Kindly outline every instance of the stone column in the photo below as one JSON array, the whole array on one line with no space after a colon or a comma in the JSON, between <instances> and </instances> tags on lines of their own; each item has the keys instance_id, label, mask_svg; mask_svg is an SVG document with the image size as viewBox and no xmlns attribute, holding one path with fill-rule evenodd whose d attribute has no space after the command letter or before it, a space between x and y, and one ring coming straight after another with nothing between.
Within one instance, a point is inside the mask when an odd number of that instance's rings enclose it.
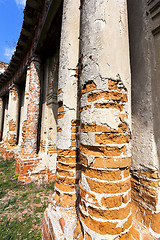
<instances>
[{"instance_id":1,"label":"stone column","mask_svg":"<svg viewBox=\"0 0 160 240\"><path fill-rule=\"evenodd\" d=\"M7 125L8 121L8 96L6 97L4 97L4 122L3 131L2 138L3 142L6 142L7 138L7 127L8 123Z\"/></svg>"},{"instance_id":2,"label":"stone column","mask_svg":"<svg viewBox=\"0 0 160 240\"><path fill-rule=\"evenodd\" d=\"M40 149L39 156L43 157L42 158L42 163L45 168L47 171L48 177L48 181L55 181L56 164L57 160L56 142L57 134L57 108L58 104L57 100L58 88L58 73L59 65L58 63L59 59L59 55L58 53L53 56L54 57L47 58L47 59L44 63L43 86L42 111L41 126L41 130Z\"/></svg>"},{"instance_id":3,"label":"stone column","mask_svg":"<svg viewBox=\"0 0 160 240\"><path fill-rule=\"evenodd\" d=\"M40 170L35 169L38 165L41 158L38 159L37 150L37 141L39 117L40 101L40 59L37 55L33 55L30 61L30 63L27 69L25 89L24 98L24 102L22 119L21 128L20 145L20 149L19 153L16 158L16 163L15 165L16 173L18 173L18 180L21 182L29 182L39 178L39 174Z\"/></svg>"},{"instance_id":4,"label":"stone column","mask_svg":"<svg viewBox=\"0 0 160 240\"><path fill-rule=\"evenodd\" d=\"M16 146L17 144L17 138L18 122L19 106L19 102L18 89L16 85L13 85L10 90L9 93L8 113L8 144L11 146Z\"/></svg>"},{"instance_id":5,"label":"stone column","mask_svg":"<svg viewBox=\"0 0 160 240\"><path fill-rule=\"evenodd\" d=\"M45 153L46 155L50 156L56 153L56 148L57 128L57 108L58 104L57 99L58 90L57 92L58 84L58 75L59 63L58 65L59 55L55 53L54 57L50 58L47 59L44 64L44 80L43 90L42 110L41 131L41 142L40 149L41 153Z\"/></svg>"},{"instance_id":6,"label":"stone column","mask_svg":"<svg viewBox=\"0 0 160 240\"><path fill-rule=\"evenodd\" d=\"M44 67L44 77L43 82L44 80L43 89L44 87L43 93L42 112L41 129L41 136L40 147L40 151L46 153L47 155L47 145L48 137L47 139L48 135L48 110L47 99L48 83L48 64L49 60L48 58L45 62Z\"/></svg>"},{"instance_id":7,"label":"stone column","mask_svg":"<svg viewBox=\"0 0 160 240\"><path fill-rule=\"evenodd\" d=\"M30 65L28 65L27 68L26 78L24 94L23 98L24 96L23 102L24 100L23 107L21 117L21 122L20 137L19 136L20 140L20 143L19 143L21 147L21 152L23 155L25 146L24 143L26 131L27 116L27 112L29 103L29 91L30 75Z\"/></svg>"},{"instance_id":8,"label":"stone column","mask_svg":"<svg viewBox=\"0 0 160 240\"><path fill-rule=\"evenodd\" d=\"M76 157L77 153L76 135L78 131L77 108L77 90L78 84L77 71L77 67L79 56L79 35L80 13L79 8L80 4L80 0L70 0L72 1L64 0L62 28L60 52L59 80L58 83L58 110L57 143L57 152L58 156L57 169L56 168L57 173L55 187L55 192L53 200L52 209L49 207L44 214L43 239L48 239L45 234L50 234L47 231L47 227L50 223L48 219L51 215L51 221L53 225L53 231L55 235L55 239L62 239L62 236L67 239L73 239L73 233L76 222L76 191L78 184L78 172L77 170L78 166Z\"/></svg>"},{"instance_id":9,"label":"stone column","mask_svg":"<svg viewBox=\"0 0 160 240\"><path fill-rule=\"evenodd\" d=\"M160 239L160 136L160 97L159 93L160 89L160 83L159 79L160 75L160 60L159 56L160 44L160 34L159 29L160 15L156 13L159 12L159 2L155 1L135 0L137 1L128 0L129 31L130 39L130 55L132 75L132 173L132 198L133 220L142 226L145 225L145 227L152 234L154 239ZM138 212L142 212L142 218L137 217ZM139 230L141 236L144 233ZM143 239L140 235L138 239Z\"/></svg>"},{"instance_id":10,"label":"stone column","mask_svg":"<svg viewBox=\"0 0 160 240\"><path fill-rule=\"evenodd\" d=\"M39 115L40 95L40 58L36 55L35 55L31 58L30 67L27 71L26 86L25 93L24 114L24 116L26 111L26 122L24 119L24 123L22 131L25 132L23 142L24 140L24 155L31 156L29 157L36 155L37 151L37 137L38 125Z\"/></svg>"},{"instance_id":11,"label":"stone column","mask_svg":"<svg viewBox=\"0 0 160 240\"><path fill-rule=\"evenodd\" d=\"M23 121L24 109L24 98L25 94L24 96L25 89L21 90L21 99L20 114L20 119L19 134L18 145L21 146L22 142L22 125Z\"/></svg>"},{"instance_id":12,"label":"stone column","mask_svg":"<svg viewBox=\"0 0 160 240\"><path fill-rule=\"evenodd\" d=\"M3 100L4 99L0 98L0 142L2 139L2 129L3 131L2 127L3 129L3 125L4 111L4 105Z\"/></svg>"},{"instance_id":13,"label":"stone column","mask_svg":"<svg viewBox=\"0 0 160 240\"><path fill-rule=\"evenodd\" d=\"M58 154L57 173L57 179L55 185L56 194L55 195L55 203L57 206L70 208L71 207L75 208L76 194L76 182L77 184L76 175L76 134L78 130L77 125L77 89L78 81L76 75L76 68L78 63L79 53L79 19L80 15L79 8L79 0L73 0L69 2L66 0L64 3L63 15L62 32L61 38L60 59L59 73L58 92L58 122L57 127L58 131L57 136L57 150Z\"/></svg>"},{"instance_id":14,"label":"stone column","mask_svg":"<svg viewBox=\"0 0 160 240\"><path fill-rule=\"evenodd\" d=\"M114 239L128 232L131 226L132 222L130 207L130 175L129 170L131 162L130 141L130 73L128 32L127 19L127 4L125 0L118 1L116 0L105 0L97 1L89 0L87 1L82 1L81 35L81 48L80 52L81 60L81 69L82 69L80 81L81 89L81 100L80 119L81 123L80 142L80 156L82 167L82 171L80 183L80 199L79 210L80 222L83 229L83 234L79 232L81 239ZM78 228L75 233L78 235Z\"/></svg>"}]
</instances>

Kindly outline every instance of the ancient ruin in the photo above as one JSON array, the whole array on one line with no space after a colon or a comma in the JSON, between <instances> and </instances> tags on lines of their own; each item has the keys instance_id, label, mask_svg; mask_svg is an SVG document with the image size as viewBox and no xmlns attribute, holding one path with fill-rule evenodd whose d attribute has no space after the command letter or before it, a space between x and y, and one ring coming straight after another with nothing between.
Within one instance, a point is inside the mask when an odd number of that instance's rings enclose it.
<instances>
[{"instance_id":1,"label":"ancient ruin","mask_svg":"<svg viewBox=\"0 0 160 240\"><path fill-rule=\"evenodd\" d=\"M160 239L160 185L159 181L160 163L160 70L160 0L40 0L27 0L24 15L23 25L15 51L8 66L0 61L0 152L4 159L16 158L16 171L19 182L26 183L42 178L50 182L55 181L55 190L52 201L44 213L42 235L42 240L111 240L115 239L146 240Z\"/></svg>"}]
</instances>

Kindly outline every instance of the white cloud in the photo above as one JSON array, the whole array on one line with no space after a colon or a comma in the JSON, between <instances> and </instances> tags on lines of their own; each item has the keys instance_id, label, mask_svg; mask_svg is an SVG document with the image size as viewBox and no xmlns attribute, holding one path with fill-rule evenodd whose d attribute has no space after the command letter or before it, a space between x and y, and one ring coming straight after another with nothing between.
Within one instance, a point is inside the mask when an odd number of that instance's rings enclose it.
<instances>
[{"instance_id":1,"label":"white cloud","mask_svg":"<svg viewBox=\"0 0 160 240\"><path fill-rule=\"evenodd\" d=\"M18 7L22 6L20 7L25 7L26 1L27 0L15 0L16 3Z\"/></svg>"},{"instance_id":2,"label":"white cloud","mask_svg":"<svg viewBox=\"0 0 160 240\"><path fill-rule=\"evenodd\" d=\"M6 47L4 53L4 54L8 60L10 60L15 50L15 48L12 48Z\"/></svg>"}]
</instances>

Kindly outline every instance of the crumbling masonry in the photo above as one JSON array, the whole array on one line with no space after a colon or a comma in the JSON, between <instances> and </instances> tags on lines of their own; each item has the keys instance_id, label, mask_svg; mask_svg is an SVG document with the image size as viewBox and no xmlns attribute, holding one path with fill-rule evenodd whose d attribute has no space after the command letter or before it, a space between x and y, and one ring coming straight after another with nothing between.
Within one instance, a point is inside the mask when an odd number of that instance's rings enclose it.
<instances>
[{"instance_id":1,"label":"crumbling masonry","mask_svg":"<svg viewBox=\"0 0 160 240\"><path fill-rule=\"evenodd\" d=\"M42 240L111 240L115 239L144 240L160 239L160 125L160 60L159 56L160 42L160 0L58 0L27 0L24 15L23 25L17 45L9 65L0 61L0 151L4 159L15 158L16 164L15 171L18 175L18 180L23 183L44 179L49 182L55 181L55 188L52 201L44 213L42 229Z\"/></svg>"}]
</instances>

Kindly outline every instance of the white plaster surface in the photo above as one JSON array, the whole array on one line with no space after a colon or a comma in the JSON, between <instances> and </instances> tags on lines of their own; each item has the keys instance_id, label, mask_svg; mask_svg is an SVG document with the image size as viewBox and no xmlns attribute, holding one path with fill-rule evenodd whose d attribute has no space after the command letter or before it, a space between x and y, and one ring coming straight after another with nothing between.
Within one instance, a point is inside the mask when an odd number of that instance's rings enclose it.
<instances>
[{"instance_id":1,"label":"white plaster surface","mask_svg":"<svg viewBox=\"0 0 160 240\"><path fill-rule=\"evenodd\" d=\"M58 101L62 101L65 112L64 118L58 119L58 125L62 130L62 132L58 132L57 137L57 147L60 149L69 149L71 146L71 121L77 119L77 78L75 77L77 64L78 64L79 54L79 37L80 15L80 11L78 7L76 7L80 5L80 0L76 0L72 1L64 1L63 17L62 26L61 44L60 49L60 59L59 74L58 89L62 89L62 92L58 98Z\"/></svg>"},{"instance_id":2,"label":"white plaster surface","mask_svg":"<svg viewBox=\"0 0 160 240\"><path fill-rule=\"evenodd\" d=\"M126 8L127 8L125 0L107 0L95 1L85 1L83 5L83 13L85 17L82 17L83 31L83 36L82 47L85 53L84 58L83 65L88 67L89 61L88 57L92 51L92 56L93 62L95 62L97 66L94 70L94 74L91 78L92 78L100 73L102 78L122 79L129 90L130 84L129 52L128 39L128 24ZM89 78L91 75L87 76L84 72L83 79L85 82L85 77ZM90 29L90 33L88 32L88 28ZM90 72L93 74L93 71Z\"/></svg>"},{"instance_id":3,"label":"white plaster surface","mask_svg":"<svg viewBox=\"0 0 160 240\"><path fill-rule=\"evenodd\" d=\"M116 109L107 108L99 109L93 108L89 108L87 109L82 111L81 116L81 122L85 124L92 124L103 125L107 125L113 129L118 129L118 124L120 123L119 116L120 111Z\"/></svg>"},{"instance_id":4,"label":"white plaster surface","mask_svg":"<svg viewBox=\"0 0 160 240\"><path fill-rule=\"evenodd\" d=\"M7 136L7 132L8 120L8 100L6 97L4 104L4 109L5 107L4 114L4 121L3 132L3 136L2 137L3 141L5 141Z\"/></svg>"},{"instance_id":5,"label":"white plaster surface","mask_svg":"<svg viewBox=\"0 0 160 240\"><path fill-rule=\"evenodd\" d=\"M56 153L51 156L50 156L45 153L41 153L40 155L39 153L39 157L42 157L42 159L37 166L33 169L32 173L34 174L35 172L35 174L38 173L43 170L48 169L53 171L54 173L56 169L56 165L57 155Z\"/></svg>"},{"instance_id":6,"label":"white plaster surface","mask_svg":"<svg viewBox=\"0 0 160 240\"><path fill-rule=\"evenodd\" d=\"M160 87L156 85L156 81L155 68L156 70L155 61L156 63L155 54L156 50L154 44L153 36L150 29L150 23L149 19L146 14L146 0L136 1L128 0L129 18L130 44L131 59L132 81L132 156L132 169L142 169L146 170L150 169L154 170L159 169L160 155L160 144L159 137L160 133L159 128L160 117L158 100ZM135 24L135 15L136 19L137 24ZM159 76L158 81L159 83Z\"/></svg>"},{"instance_id":7,"label":"white plaster surface","mask_svg":"<svg viewBox=\"0 0 160 240\"><path fill-rule=\"evenodd\" d=\"M8 124L11 121L13 121L13 123L15 126L15 130L9 131L9 128L8 131L9 137L10 139L10 134L13 134L17 140L17 136L18 132L17 133L18 127L18 122L19 106L19 94L17 86L12 86L12 87L9 92L9 96L8 109Z\"/></svg>"},{"instance_id":8,"label":"white plaster surface","mask_svg":"<svg viewBox=\"0 0 160 240\"><path fill-rule=\"evenodd\" d=\"M23 121L24 109L24 89L21 94L21 102L20 117L20 121L19 134L18 145L20 146L22 142L22 125Z\"/></svg>"},{"instance_id":9,"label":"white plaster surface","mask_svg":"<svg viewBox=\"0 0 160 240\"><path fill-rule=\"evenodd\" d=\"M83 32L81 38L81 46L83 58L83 67L81 81L82 84L85 84L86 80L93 80L96 85L98 89L105 91L108 89L106 83L108 79L120 79L127 90L128 94L128 104L127 108L130 130L131 128L131 84L130 63L129 54L128 31L127 6L126 0L106 0L96 1L90 0L92 1L85 1L83 4L82 19L82 24Z\"/></svg>"}]
</instances>

